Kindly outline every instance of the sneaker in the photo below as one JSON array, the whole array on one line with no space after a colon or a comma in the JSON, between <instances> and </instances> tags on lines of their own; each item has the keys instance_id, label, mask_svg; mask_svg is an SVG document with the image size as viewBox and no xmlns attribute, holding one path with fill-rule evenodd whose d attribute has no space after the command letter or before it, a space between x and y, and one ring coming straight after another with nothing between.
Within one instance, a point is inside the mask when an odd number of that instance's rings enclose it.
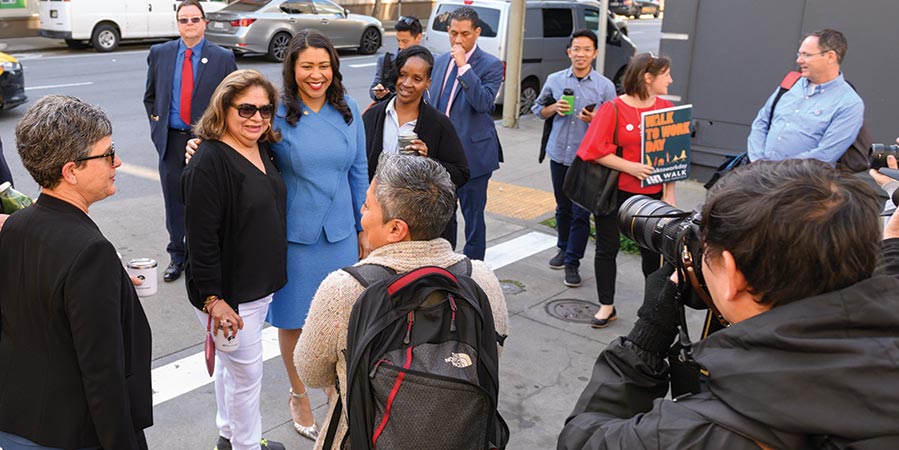
<instances>
[{"instance_id":1,"label":"sneaker","mask_svg":"<svg viewBox=\"0 0 899 450\"><path fill-rule=\"evenodd\" d=\"M232 446L229 439L227 439L221 436L219 436L216 444L213 450L232 450Z\"/></svg>"},{"instance_id":2,"label":"sneaker","mask_svg":"<svg viewBox=\"0 0 899 450\"><path fill-rule=\"evenodd\" d=\"M569 287L577 287L583 283L579 274L578 267L571 265L564 266L565 270L564 284Z\"/></svg>"},{"instance_id":3,"label":"sneaker","mask_svg":"<svg viewBox=\"0 0 899 450\"><path fill-rule=\"evenodd\" d=\"M564 260L567 252L563 249L559 249L557 253L554 257L550 259L549 264L550 268L555 269L560 269L564 268Z\"/></svg>"},{"instance_id":4,"label":"sneaker","mask_svg":"<svg viewBox=\"0 0 899 450\"><path fill-rule=\"evenodd\" d=\"M285 450L285 446L282 443L274 441L269 441L265 439L261 439L260 444L260 450Z\"/></svg>"}]
</instances>

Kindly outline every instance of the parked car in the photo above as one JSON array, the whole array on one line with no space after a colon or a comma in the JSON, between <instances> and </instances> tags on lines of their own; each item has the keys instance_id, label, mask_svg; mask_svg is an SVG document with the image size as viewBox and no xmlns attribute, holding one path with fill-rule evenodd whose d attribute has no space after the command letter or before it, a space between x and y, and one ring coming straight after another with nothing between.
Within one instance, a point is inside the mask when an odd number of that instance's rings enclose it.
<instances>
[{"instance_id":1,"label":"parked car","mask_svg":"<svg viewBox=\"0 0 899 450\"><path fill-rule=\"evenodd\" d=\"M381 22L373 17L351 13L345 8L329 0L238 0L218 12L207 15L209 21L205 36L212 42L232 50L237 54L265 54L270 60L279 62L284 60L291 37L296 33L307 28L317 29L328 36L336 48L354 48L364 54L373 54L382 46L384 30Z\"/></svg>"},{"instance_id":2,"label":"parked car","mask_svg":"<svg viewBox=\"0 0 899 450\"><path fill-rule=\"evenodd\" d=\"M587 28L598 32L600 27L600 2L587 0L541 0L526 2L524 43L522 53L520 114L527 114L540 92L542 86L549 74L569 67L571 63L565 51L572 33L578 29ZM450 51L450 42L447 31L450 22L449 13L463 6L471 6L478 14L481 33L477 43L480 48L506 62L508 21L510 2L506 0L436 0L422 44L437 55ZM636 48L632 41L619 28L611 16L607 16L607 33L605 39L605 63L602 72L620 88L620 81L629 60L635 54ZM503 86L498 91L496 103L503 104Z\"/></svg>"},{"instance_id":3,"label":"parked car","mask_svg":"<svg viewBox=\"0 0 899 450\"><path fill-rule=\"evenodd\" d=\"M628 25L627 20L624 16L618 15L610 10L608 12L610 18L624 35L628 36Z\"/></svg>"},{"instance_id":4,"label":"parked car","mask_svg":"<svg viewBox=\"0 0 899 450\"><path fill-rule=\"evenodd\" d=\"M91 46L99 52L109 52L115 50L123 40L169 39L179 36L175 13L179 0L51 0L39 0L40 35L47 38L64 39L69 48L80 49ZM202 1L204 12L208 13L223 8L225 3L218 1Z\"/></svg>"},{"instance_id":5,"label":"parked car","mask_svg":"<svg viewBox=\"0 0 899 450\"><path fill-rule=\"evenodd\" d=\"M660 14L660 5L658 1L654 0L635 0L640 5L641 9L640 14L652 14L653 18L658 18Z\"/></svg>"},{"instance_id":6,"label":"parked car","mask_svg":"<svg viewBox=\"0 0 899 450\"><path fill-rule=\"evenodd\" d=\"M24 75L22 65L13 57L7 54L0 52L0 110L9 109L22 104L27 101L24 88Z\"/></svg>"},{"instance_id":7,"label":"parked car","mask_svg":"<svg viewBox=\"0 0 899 450\"><path fill-rule=\"evenodd\" d=\"M642 12L642 6L638 0L610 0L607 8L617 14L634 18L634 19L638 19Z\"/></svg>"}]
</instances>

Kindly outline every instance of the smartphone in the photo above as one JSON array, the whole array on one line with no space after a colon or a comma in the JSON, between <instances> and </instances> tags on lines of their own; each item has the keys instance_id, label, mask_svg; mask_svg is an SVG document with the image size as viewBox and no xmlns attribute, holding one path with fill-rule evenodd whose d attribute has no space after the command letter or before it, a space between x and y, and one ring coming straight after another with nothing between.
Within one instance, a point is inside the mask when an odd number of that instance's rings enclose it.
<instances>
[{"instance_id":1,"label":"smartphone","mask_svg":"<svg viewBox=\"0 0 899 450\"><path fill-rule=\"evenodd\" d=\"M591 104L584 107L584 109L590 112L593 112L596 106L595 102L594 104Z\"/></svg>"}]
</instances>

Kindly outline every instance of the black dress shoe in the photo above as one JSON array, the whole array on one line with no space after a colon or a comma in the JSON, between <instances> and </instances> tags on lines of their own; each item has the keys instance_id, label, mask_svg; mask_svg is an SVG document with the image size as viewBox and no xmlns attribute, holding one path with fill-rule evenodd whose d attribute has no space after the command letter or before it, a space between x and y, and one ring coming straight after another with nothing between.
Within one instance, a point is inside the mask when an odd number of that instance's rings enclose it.
<instances>
[{"instance_id":1,"label":"black dress shoe","mask_svg":"<svg viewBox=\"0 0 899 450\"><path fill-rule=\"evenodd\" d=\"M171 282L177 280L181 276L183 268L182 265L171 262L167 268L165 269L163 277L165 282Z\"/></svg>"},{"instance_id":2,"label":"black dress shoe","mask_svg":"<svg viewBox=\"0 0 899 450\"><path fill-rule=\"evenodd\" d=\"M610 316L605 319L599 319L595 318L595 317L591 319L591 326L594 328L604 328L608 326L609 322L613 321L617 319L617 314L615 309L613 306L613 310L610 315Z\"/></svg>"}]
</instances>

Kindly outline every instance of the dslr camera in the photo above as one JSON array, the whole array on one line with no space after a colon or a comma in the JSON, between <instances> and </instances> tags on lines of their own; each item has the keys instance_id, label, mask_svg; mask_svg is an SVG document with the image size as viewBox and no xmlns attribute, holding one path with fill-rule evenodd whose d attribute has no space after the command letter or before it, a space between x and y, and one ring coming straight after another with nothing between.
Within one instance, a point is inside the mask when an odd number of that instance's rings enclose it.
<instances>
[{"instance_id":1,"label":"dslr camera","mask_svg":"<svg viewBox=\"0 0 899 450\"><path fill-rule=\"evenodd\" d=\"M727 326L727 322L719 312L712 301L702 273L703 246L700 236L701 213L697 212L685 212L659 200L638 194L626 200L619 209L618 217L619 231L642 247L662 255L664 259L675 267L679 278L679 301L682 305L695 309L708 309L712 315L716 317L722 326ZM705 335L716 330L705 329L703 333Z\"/></svg>"},{"instance_id":2,"label":"dslr camera","mask_svg":"<svg viewBox=\"0 0 899 450\"><path fill-rule=\"evenodd\" d=\"M870 167L874 170L887 167L887 157L891 155L895 157L899 160L899 145L880 144L876 143L871 145L870 150Z\"/></svg>"}]
</instances>

